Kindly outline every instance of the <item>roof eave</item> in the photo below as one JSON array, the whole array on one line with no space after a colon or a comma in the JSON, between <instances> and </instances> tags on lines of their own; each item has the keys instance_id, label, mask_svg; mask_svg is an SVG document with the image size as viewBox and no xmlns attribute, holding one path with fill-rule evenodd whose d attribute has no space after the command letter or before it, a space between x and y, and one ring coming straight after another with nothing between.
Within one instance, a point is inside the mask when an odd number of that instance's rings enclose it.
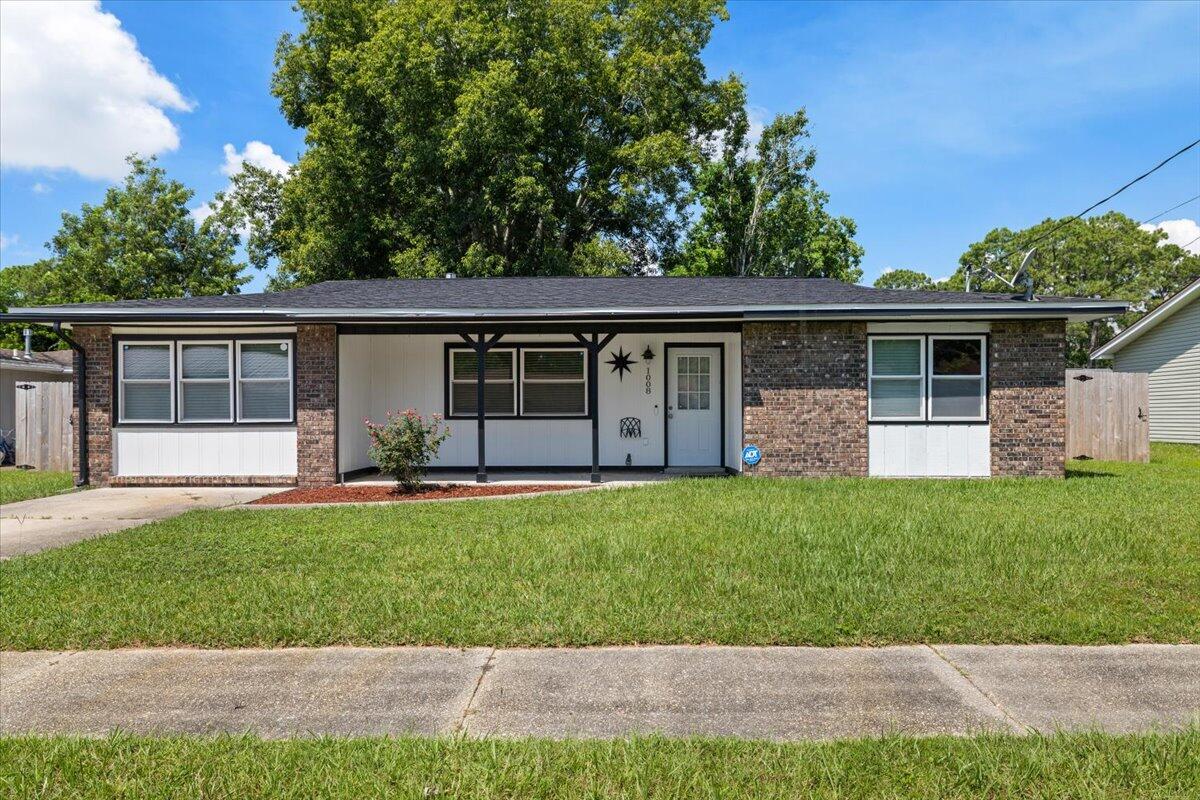
<instances>
[{"instance_id":1,"label":"roof eave","mask_svg":"<svg viewBox=\"0 0 1200 800\"><path fill-rule=\"evenodd\" d=\"M511 309L501 312L477 309L427 309L418 311L390 308L177 309L173 308L14 308L0 316L0 321L47 323L209 322L302 323L371 322L409 322L534 321L551 319L567 321L643 320L652 319L736 319L760 321L799 319L880 319L992 318L996 319L1065 318L1079 322L1125 313L1128 303L1108 301L1036 302L1027 303L826 304L765 306L713 306L641 308L617 308Z\"/></svg>"},{"instance_id":2,"label":"roof eave","mask_svg":"<svg viewBox=\"0 0 1200 800\"><path fill-rule=\"evenodd\" d=\"M1162 303L1154 310L1123 331L1107 343L1088 355L1091 360L1107 359L1160 324L1189 302L1194 297L1200 295L1200 277Z\"/></svg>"}]
</instances>

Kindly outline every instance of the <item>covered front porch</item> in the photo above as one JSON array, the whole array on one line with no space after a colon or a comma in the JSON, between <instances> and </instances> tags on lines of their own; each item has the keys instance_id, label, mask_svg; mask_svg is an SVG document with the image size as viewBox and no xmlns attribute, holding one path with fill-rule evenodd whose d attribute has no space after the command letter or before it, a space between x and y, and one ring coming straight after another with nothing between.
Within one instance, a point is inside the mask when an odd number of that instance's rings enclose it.
<instances>
[{"instance_id":1,"label":"covered front porch","mask_svg":"<svg viewBox=\"0 0 1200 800\"><path fill-rule=\"evenodd\" d=\"M412 409L425 416L442 415L451 433L430 468L432 481L601 482L660 480L675 474L721 474L738 469L741 443L741 331L724 323L649 323L600 325L492 324L471 332L462 326L362 325L338 326L338 476L340 480L380 480L367 452L369 443L363 419L382 420L388 412Z\"/></svg>"}]
</instances>

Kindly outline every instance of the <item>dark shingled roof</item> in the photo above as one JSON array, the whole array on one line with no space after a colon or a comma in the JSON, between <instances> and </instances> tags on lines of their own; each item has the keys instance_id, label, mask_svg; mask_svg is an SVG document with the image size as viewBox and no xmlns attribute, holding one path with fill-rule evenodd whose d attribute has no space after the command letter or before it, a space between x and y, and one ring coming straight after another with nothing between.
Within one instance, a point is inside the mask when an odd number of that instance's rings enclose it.
<instances>
[{"instance_id":1,"label":"dark shingled roof","mask_svg":"<svg viewBox=\"0 0 1200 800\"><path fill-rule=\"evenodd\" d=\"M875 289L828 279L784 278L740 278L624 277L618 278L532 277L516 278L393 279L330 281L282 292L75 304L60 308L81 309L190 309L223 310L276 309L486 309L500 312L519 309L629 309L816 305L945 304L1009 303L1028 307L1030 303L1010 294ZM1039 301L1060 299L1038 297Z\"/></svg>"}]
</instances>

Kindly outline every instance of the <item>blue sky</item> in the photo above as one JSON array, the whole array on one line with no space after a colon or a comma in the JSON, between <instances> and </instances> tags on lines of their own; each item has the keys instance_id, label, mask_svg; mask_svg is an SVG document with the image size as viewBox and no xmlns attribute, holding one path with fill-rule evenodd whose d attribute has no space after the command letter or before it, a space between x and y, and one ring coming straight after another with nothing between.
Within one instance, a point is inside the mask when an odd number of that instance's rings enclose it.
<instances>
[{"instance_id":1,"label":"blue sky","mask_svg":"<svg viewBox=\"0 0 1200 800\"><path fill-rule=\"evenodd\" d=\"M731 21L719 25L703 58L714 76L736 71L745 79L756 119L807 107L818 160L815 177L831 196L830 211L855 218L866 254L864 283L890 268L908 267L947 276L965 247L996 226L1018 227L1079 211L1200 135L1200 3L953 4L731 2ZM288 2L104 2L100 7L3 4L0 115L0 264L24 263L41 256L62 212L99 199L119 171L122 152L157 152L168 173L196 190L195 207L222 188L242 157L279 168L303 150L303 133L287 127L269 90L274 45L280 33L299 24ZM1142 220L1200 194L1199 147L1107 205ZM1164 216L1172 240L1180 244L1200 234L1200 199ZM261 275L247 289L262 288Z\"/></svg>"}]
</instances>

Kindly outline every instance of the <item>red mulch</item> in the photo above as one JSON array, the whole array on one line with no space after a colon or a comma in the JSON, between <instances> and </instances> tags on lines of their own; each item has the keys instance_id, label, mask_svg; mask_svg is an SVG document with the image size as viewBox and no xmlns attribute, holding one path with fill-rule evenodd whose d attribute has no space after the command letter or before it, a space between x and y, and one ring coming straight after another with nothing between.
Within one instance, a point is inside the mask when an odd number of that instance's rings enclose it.
<instances>
[{"instance_id":1,"label":"red mulch","mask_svg":"<svg viewBox=\"0 0 1200 800\"><path fill-rule=\"evenodd\" d=\"M257 505L321 503L354 503L423 500L498 496L573 489L581 488L577 485L567 484L494 485L488 484L426 484L411 494L386 485L346 485L307 489L294 489L262 497L251 503Z\"/></svg>"}]
</instances>

